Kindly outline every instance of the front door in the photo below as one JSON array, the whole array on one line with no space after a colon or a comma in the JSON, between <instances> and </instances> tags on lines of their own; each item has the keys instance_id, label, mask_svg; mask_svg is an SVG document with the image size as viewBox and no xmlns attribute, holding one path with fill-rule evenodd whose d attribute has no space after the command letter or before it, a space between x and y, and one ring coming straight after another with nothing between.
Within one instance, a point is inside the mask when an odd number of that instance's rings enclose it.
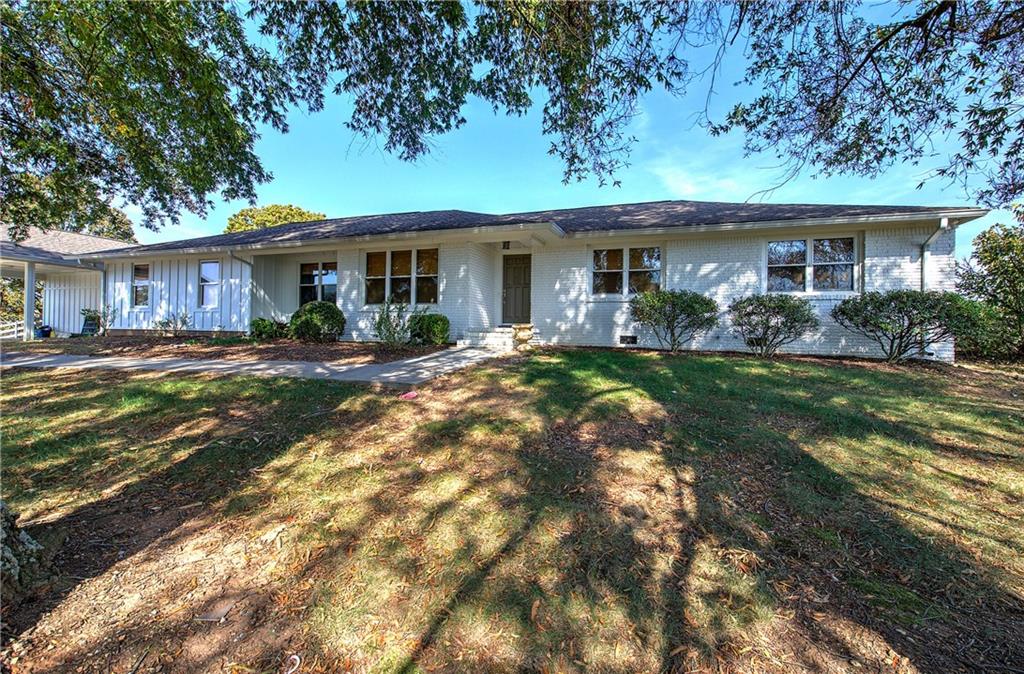
<instances>
[{"instance_id":1,"label":"front door","mask_svg":"<svg viewBox=\"0 0 1024 674\"><path fill-rule=\"evenodd\" d=\"M503 257L502 319L502 324L530 323L531 257L528 253L524 255L507 255Z\"/></svg>"}]
</instances>

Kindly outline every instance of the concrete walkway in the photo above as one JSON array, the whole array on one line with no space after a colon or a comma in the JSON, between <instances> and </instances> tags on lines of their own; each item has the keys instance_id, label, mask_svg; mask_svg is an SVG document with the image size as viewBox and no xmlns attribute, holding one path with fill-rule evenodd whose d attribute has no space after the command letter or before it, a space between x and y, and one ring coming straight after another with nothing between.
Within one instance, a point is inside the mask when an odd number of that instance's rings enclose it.
<instances>
[{"instance_id":1,"label":"concrete walkway","mask_svg":"<svg viewBox=\"0 0 1024 674\"><path fill-rule=\"evenodd\" d=\"M441 375L460 370L506 353L500 349L467 346L452 348L422 356L380 364L348 365L337 365L325 362L288 361L235 361L219 359L145 358L19 353L3 354L0 366L49 368L151 370L170 372L205 373L322 379L351 382L399 385L420 384Z\"/></svg>"}]
</instances>

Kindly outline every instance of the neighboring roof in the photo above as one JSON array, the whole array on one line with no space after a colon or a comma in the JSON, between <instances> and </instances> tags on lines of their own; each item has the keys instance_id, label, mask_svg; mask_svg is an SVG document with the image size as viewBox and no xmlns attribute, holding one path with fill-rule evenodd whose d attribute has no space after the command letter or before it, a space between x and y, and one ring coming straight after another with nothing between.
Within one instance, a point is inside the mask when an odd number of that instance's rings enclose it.
<instances>
[{"instance_id":1,"label":"neighboring roof","mask_svg":"<svg viewBox=\"0 0 1024 674\"><path fill-rule=\"evenodd\" d=\"M126 248L126 242L99 236L56 230L45 231L33 227L26 238L21 241L0 240L0 257L6 259L54 264L65 266L77 266L67 258L75 258L80 255L116 249L122 250Z\"/></svg>"},{"instance_id":2,"label":"neighboring roof","mask_svg":"<svg viewBox=\"0 0 1024 674\"><path fill-rule=\"evenodd\" d=\"M142 246L130 251L132 255L187 250L285 246L307 241L319 241L420 232L549 223L568 235L584 235L589 233L764 223L777 223L850 218L883 219L889 217L910 217L958 213L969 219L986 213L980 209L935 207L802 204L773 204L679 201L650 202L496 215L455 210L398 213L351 217L292 223L265 229L189 239Z\"/></svg>"}]
</instances>

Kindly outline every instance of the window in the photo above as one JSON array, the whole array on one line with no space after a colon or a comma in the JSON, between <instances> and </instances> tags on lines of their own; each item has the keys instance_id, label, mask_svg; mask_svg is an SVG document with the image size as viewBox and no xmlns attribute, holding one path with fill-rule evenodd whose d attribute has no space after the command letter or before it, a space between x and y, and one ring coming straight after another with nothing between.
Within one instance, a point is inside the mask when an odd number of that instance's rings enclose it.
<instances>
[{"instance_id":1,"label":"window","mask_svg":"<svg viewBox=\"0 0 1024 674\"><path fill-rule=\"evenodd\" d=\"M597 294L623 294L623 288L628 289L628 295L659 289L661 280L661 265L660 246L599 249L593 250L592 293Z\"/></svg>"},{"instance_id":2,"label":"window","mask_svg":"<svg viewBox=\"0 0 1024 674\"><path fill-rule=\"evenodd\" d=\"M200 262L200 271L199 275L200 291L200 307L216 307L219 302L220 278L220 262L215 260L205 260Z\"/></svg>"},{"instance_id":3,"label":"window","mask_svg":"<svg viewBox=\"0 0 1024 674\"><path fill-rule=\"evenodd\" d=\"M366 254L365 287L365 304L381 304L387 296L392 302L407 304L433 304L438 302L438 249L401 250L382 252L370 252Z\"/></svg>"},{"instance_id":4,"label":"window","mask_svg":"<svg viewBox=\"0 0 1024 674\"><path fill-rule=\"evenodd\" d=\"M631 294L639 293L647 291L657 291L660 287L660 271L661 267L660 254L660 248L656 247L629 248L629 268L628 287Z\"/></svg>"},{"instance_id":5,"label":"window","mask_svg":"<svg viewBox=\"0 0 1024 674\"><path fill-rule=\"evenodd\" d=\"M321 263L300 263L299 300L300 306L313 301L323 301L337 303L337 284L338 280L337 263L333 262L323 262Z\"/></svg>"},{"instance_id":6,"label":"window","mask_svg":"<svg viewBox=\"0 0 1024 674\"><path fill-rule=\"evenodd\" d=\"M147 307L149 304L149 264L133 264L132 289L132 303L134 307Z\"/></svg>"},{"instance_id":7,"label":"window","mask_svg":"<svg viewBox=\"0 0 1024 674\"><path fill-rule=\"evenodd\" d=\"M830 238L789 240L768 242L767 259L767 290L771 292L840 291L854 291L855 242L853 237ZM810 279L812 288L807 288Z\"/></svg>"},{"instance_id":8,"label":"window","mask_svg":"<svg viewBox=\"0 0 1024 674\"><path fill-rule=\"evenodd\" d=\"M824 291L852 291L854 287L854 241L852 237L841 238L815 239L813 245L813 286L815 290Z\"/></svg>"},{"instance_id":9,"label":"window","mask_svg":"<svg viewBox=\"0 0 1024 674\"><path fill-rule=\"evenodd\" d=\"M806 287L807 245L806 240L787 240L785 241L772 241L768 243L768 260L767 289L771 292L789 292L804 291Z\"/></svg>"}]
</instances>

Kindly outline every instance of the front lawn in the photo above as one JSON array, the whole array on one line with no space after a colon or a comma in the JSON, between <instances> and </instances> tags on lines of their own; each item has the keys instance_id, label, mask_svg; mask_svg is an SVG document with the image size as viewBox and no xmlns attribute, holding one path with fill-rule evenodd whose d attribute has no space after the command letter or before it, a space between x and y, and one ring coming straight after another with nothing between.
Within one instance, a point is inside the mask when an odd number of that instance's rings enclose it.
<instances>
[{"instance_id":1,"label":"front lawn","mask_svg":"<svg viewBox=\"0 0 1024 674\"><path fill-rule=\"evenodd\" d=\"M7 369L2 380L4 496L38 537L65 541L57 560L65 575L40 599L4 616L18 638L4 650L16 671L278 671L291 653L302 657L302 671L523 671L565 672L766 671L1010 671L1024 661L1024 377L1020 372L920 366L897 369L881 365L561 349L500 361L437 381L405 401L396 392L312 381Z\"/></svg>"}]
</instances>

